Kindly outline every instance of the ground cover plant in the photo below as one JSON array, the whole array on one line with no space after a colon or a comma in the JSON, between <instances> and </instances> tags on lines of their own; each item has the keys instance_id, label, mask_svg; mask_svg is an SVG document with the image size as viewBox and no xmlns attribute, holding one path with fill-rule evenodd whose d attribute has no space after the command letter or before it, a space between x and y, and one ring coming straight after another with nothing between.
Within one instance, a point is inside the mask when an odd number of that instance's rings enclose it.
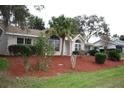
<instances>
[{"instance_id":1,"label":"ground cover plant","mask_svg":"<svg viewBox=\"0 0 124 93\"><path fill-rule=\"evenodd\" d=\"M9 64L10 65L7 59L0 58L0 77L4 75L8 75L7 74L9 68Z\"/></svg>"}]
</instances>

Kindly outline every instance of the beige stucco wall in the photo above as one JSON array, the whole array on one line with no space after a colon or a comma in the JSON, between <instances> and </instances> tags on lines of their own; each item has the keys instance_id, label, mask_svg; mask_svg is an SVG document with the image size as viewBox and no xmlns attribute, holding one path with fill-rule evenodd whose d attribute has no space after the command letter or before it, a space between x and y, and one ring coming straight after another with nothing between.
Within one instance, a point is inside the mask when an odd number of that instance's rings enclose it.
<instances>
[{"instance_id":1,"label":"beige stucco wall","mask_svg":"<svg viewBox=\"0 0 124 93\"><path fill-rule=\"evenodd\" d=\"M3 38L5 39L1 39L5 41L2 41L2 44L1 42L0 40L0 45L3 45L1 46L3 47L0 46L0 51L3 55L3 51L6 53L4 54L8 53L8 46L12 45L15 44L13 45L17 44L17 37L27 38L23 36L12 35L8 35ZM81 49L84 50L84 44L79 35L78 37L77 37L72 40L66 39L64 43L64 52L63 50L64 55L70 56L75 49L75 42L78 38L81 42ZM60 50L59 51L55 51L55 54L53 55L61 55L62 44L62 40L60 37ZM28 37L32 39L32 45L34 43L37 38L32 37Z\"/></svg>"},{"instance_id":2,"label":"beige stucco wall","mask_svg":"<svg viewBox=\"0 0 124 93\"><path fill-rule=\"evenodd\" d=\"M81 50L84 50L84 43L81 39L80 37L76 37L78 38L74 38L72 42L72 51L71 49L72 52L75 51L75 42L76 40L80 40L81 42Z\"/></svg>"}]
</instances>

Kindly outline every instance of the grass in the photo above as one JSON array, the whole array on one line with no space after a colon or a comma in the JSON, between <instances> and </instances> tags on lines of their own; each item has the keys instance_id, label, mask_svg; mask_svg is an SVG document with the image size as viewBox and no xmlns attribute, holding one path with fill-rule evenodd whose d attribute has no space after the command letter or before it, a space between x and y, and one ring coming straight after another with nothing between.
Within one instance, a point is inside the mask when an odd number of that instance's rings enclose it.
<instances>
[{"instance_id":1,"label":"grass","mask_svg":"<svg viewBox=\"0 0 124 93\"><path fill-rule=\"evenodd\" d=\"M28 87L33 88L31 87L36 88L34 87L41 88L90 88L94 87L92 88L99 87L103 88L106 87L113 87L111 88L115 87L120 88L118 87L124 88L124 66L122 66L120 67L113 68L111 69L103 70L95 72L87 72L89 73L84 72L78 73L74 72L70 73L62 74L58 76L50 77L20 77L21 78L17 77L16 78L12 77L3 77L5 78L1 77L0 80L0 87Z\"/></svg>"}]
</instances>

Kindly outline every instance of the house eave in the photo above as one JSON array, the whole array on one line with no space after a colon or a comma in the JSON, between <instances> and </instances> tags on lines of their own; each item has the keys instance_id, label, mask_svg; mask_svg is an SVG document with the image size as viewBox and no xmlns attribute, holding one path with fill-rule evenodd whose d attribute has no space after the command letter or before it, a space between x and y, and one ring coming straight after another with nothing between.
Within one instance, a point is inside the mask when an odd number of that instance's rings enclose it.
<instances>
[{"instance_id":1,"label":"house eave","mask_svg":"<svg viewBox=\"0 0 124 93\"><path fill-rule=\"evenodd\" d=\"M12 35L19 36L32 37L36 38L40 36L34 35L26 34L14 33L6 32L6 35Z\"/></svg>"}]
</instances>

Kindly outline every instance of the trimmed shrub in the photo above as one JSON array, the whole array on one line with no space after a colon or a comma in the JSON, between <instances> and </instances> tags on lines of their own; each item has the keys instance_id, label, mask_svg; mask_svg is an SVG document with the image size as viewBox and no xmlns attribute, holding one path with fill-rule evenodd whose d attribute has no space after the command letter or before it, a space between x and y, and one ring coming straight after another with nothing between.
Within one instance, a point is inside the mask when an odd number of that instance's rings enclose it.
<instances>
[{"instance_id":1,"label":"trimmed shrub","mask_svg":"<svg viewBox=\"0 0 124 93\"><path fill-rule=\"evenodd\" d=\"M0 58L0 70L7 70L9 67L9 62L5 59Z\"/></svg>"},{"instance_id":2,"label":"trimmed shrub","mask_svg":"<svg viewBox=\"0 0 124 93\"><path fill-rule=\"evenodd\" d=\"M121 50L119 49L107 49L107 52L111 51L115 51L119 53L121 53ZM101 50L99 51L104 53L105 52L104 49L99 49Z\"/></svg>"},{"instance_id":3,"label":"trimmed shrub","mask_svg":"<svg viewBox=\"0 0 124 93\"><path fill-rule=\"evenodd\" d=\"M119 61L121 57L118 51L114 50L112 50L108 52L108 58L113 61Z\"/></svg>"},{"instance_id":4,"label":"trimmed shrub","mask_svg":"<svg viewBox=\"0 0 124 93\"><path fill-rule=\"evenodd\" d=\"M95 55L95 59L96 63L100 64L104 64L104 63L106 59L106 54L104 53L96 53Z\"/></svg>"},{"instance_id":5,"label":"trimmed shrub","mask_svg":"<svg viewBox=\"0 0 124 93\"><path fill-rule=\"evenodd\" d=\"M97 53L99 52L96 50L91 50L88 52L91 56L95 56L96 52Z\"/></svg>"},{"instance_id":6,"label":"trimmed shrub","mask_svg":"<svg viewBox=\"0 0 124 93\"><path fill-rule=\"evenodd\" d=\"M9 49L9 53L15 55L19 56L19 55L23 56L21 55L26 56L34 55L36 52L35 46L29 45L11 45L7 48Z\"/></svg>"}]
</instances>

